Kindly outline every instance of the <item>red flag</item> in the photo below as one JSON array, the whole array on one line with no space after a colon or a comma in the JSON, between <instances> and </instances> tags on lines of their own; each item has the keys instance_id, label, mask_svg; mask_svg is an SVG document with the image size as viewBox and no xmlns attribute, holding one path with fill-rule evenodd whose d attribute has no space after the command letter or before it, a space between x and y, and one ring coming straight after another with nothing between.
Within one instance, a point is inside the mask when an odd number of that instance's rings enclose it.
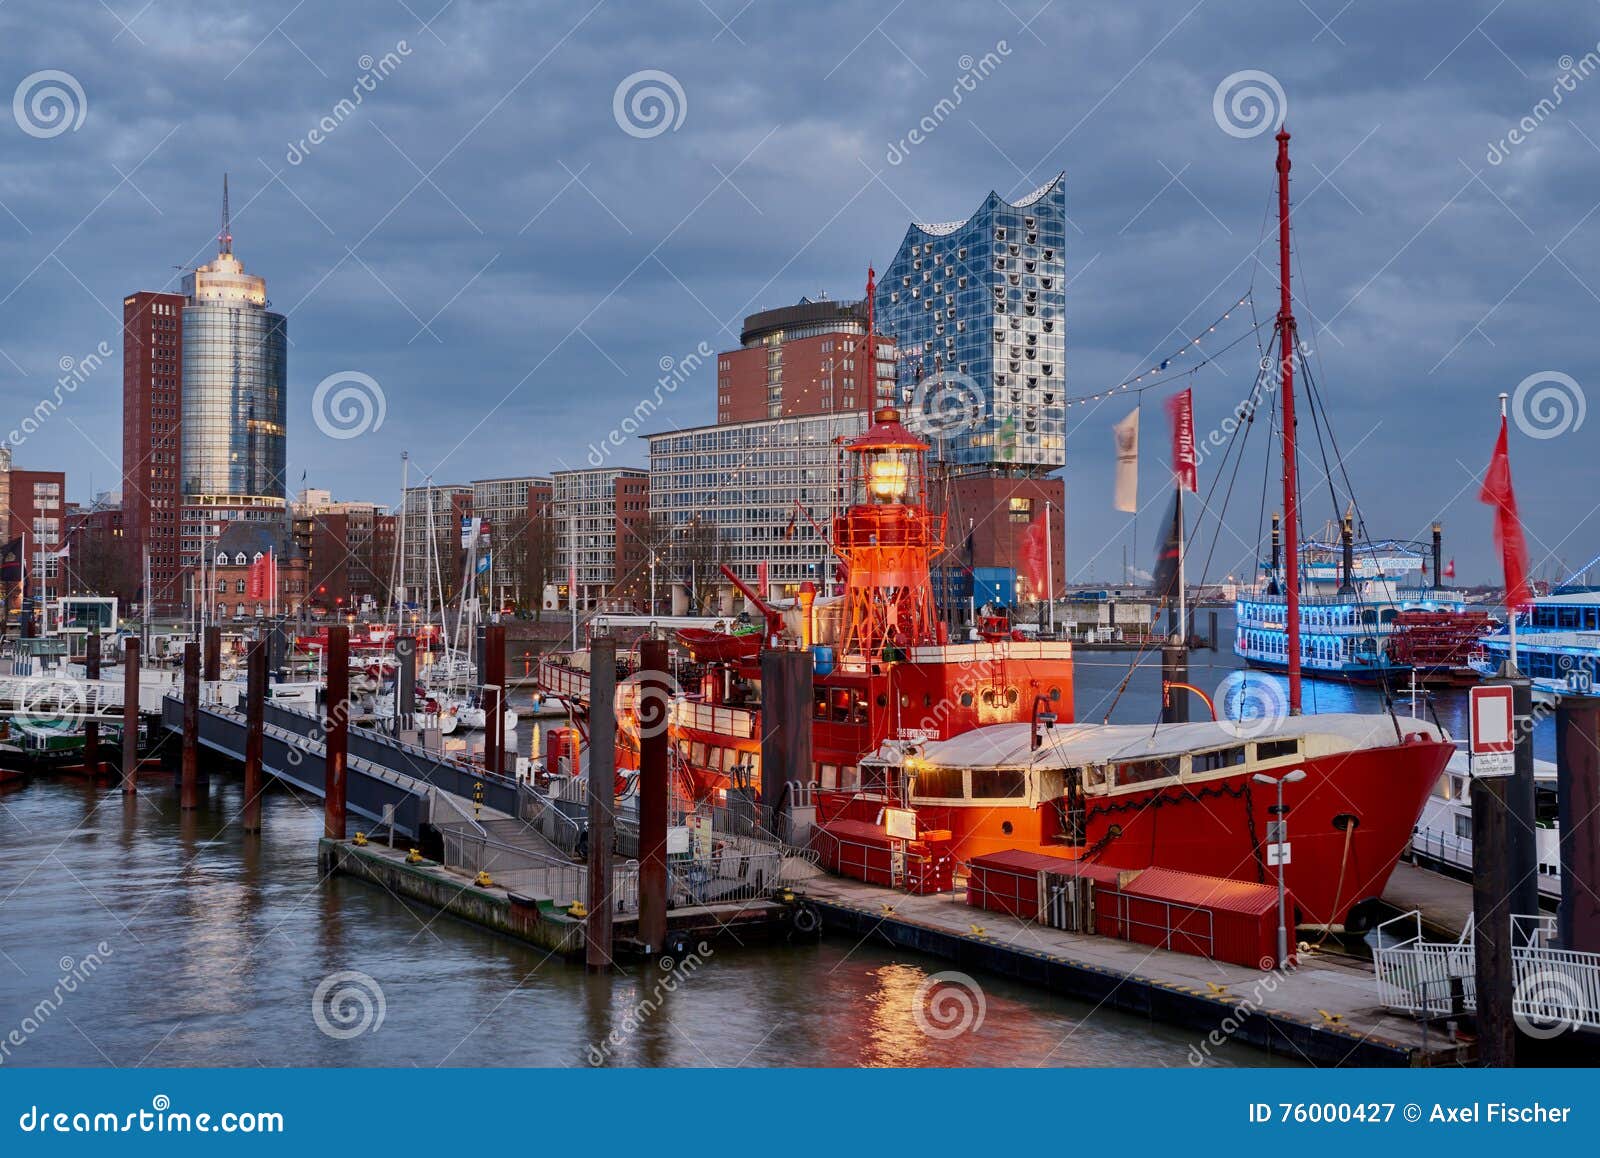
<instances>
[{"instance_id":1,"label":"red flag","mask_svg":"<svg viewBox=\"0 0 1600 1158\"><path fill-rule=\"evenodd\" d=\"M1455 567L1455 562L1453 558L1448 561L1443 571L1443 577L1447 579L1454 579L1456 574Z\"/></svg>"},{"instance_id":2,"label":"red flag","mask_svg":"<svg viewBox=\"0 0 1600 1158\"><path fill-rule=\"evenodd\" d=\"M1046 570L1046 520L1043 516L1033 521L1024 534L1021 545L1021 559L1023 572L1035 597L1043 597L1048 588Z\"/></svg>"},{"instance_id":3,"label":"red flag","mask_svg":"<svg viewBox=\"0 0 1600 1158\"><path fill-rule=\"evenodd\" d=\"M269 599L276 586L276 570L274 557L270 554L263 554L250 565L248 581L248 589L250 598L258 600Z\"/></svg>"},{"instance_id":4,"label":"red flag","mask_svg":"<svg viewBox=\"0 0 1600 1158\"><path fill-rule=\"evenodd\" d=\"M1531 600L1527 584L1527 550L1516 506L1509 461L1507 423L1502 415L1502 424L1489 467L1480 491L1479 500L1495 508L1495 538L1501 552L1505 579L1507 608L1513 611Z\"/></svg>"},{"instance_id":5,"label":"red flag","mask_svg":"<svg viewBox=\"0 0 1600 1158\"><path fill-rule=\"evenodd\" d=\"M1173 442L1172 465L1178 488L1197 493L1197 465L1192 404L1192 389L1186 389L1168 399L1166 406L1173 425Z\"/></svg>"}]
</instances>

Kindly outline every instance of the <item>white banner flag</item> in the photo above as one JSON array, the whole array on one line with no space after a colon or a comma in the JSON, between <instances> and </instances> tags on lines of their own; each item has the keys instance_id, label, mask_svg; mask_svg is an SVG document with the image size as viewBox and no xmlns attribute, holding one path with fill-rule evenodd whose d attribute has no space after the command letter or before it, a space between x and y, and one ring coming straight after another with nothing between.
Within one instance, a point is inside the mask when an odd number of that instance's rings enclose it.
<instances>
[{"instance_id":1,"label":"white banner flag","mask_svg":"<svg viewBox=\"0 0 1600 1158\"><path fill-rule=\"evenodd\" d=\"M1114 492L1114 508L1119 511L1132 512L1137 510L1139 419L1139 411L1137 407L1113 427L1116 455L1116 468Z\"/></svg>"}]
</instances>

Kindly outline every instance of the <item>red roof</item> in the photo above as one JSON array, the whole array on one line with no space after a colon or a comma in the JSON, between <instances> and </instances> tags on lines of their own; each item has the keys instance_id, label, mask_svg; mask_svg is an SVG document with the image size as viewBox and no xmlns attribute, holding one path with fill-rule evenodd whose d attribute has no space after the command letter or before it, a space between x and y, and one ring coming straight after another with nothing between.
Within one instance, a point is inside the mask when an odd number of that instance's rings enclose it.
<instances>
[{"instance_id":1,"label":"red roof","mask_svg":"<svg viewBox=\"0 0 1600 1158\"><path fill-rule=\"evenodd\" d=\"M872 425L861 435L848 443L849 448L896 447L925 451L929 450L929 445L916 437L901 423L899 412L892 407L884 407L874 412Z\"/></svg>"},{"instance_id":2,"label":"red roof","mask_svg":"<svg viewBox=\"0 0 1600 1158\"><path fill-rule=\"evenodd\" d=\"M994 869L1013 873L1032 874L1042 871L1054 874L1087 878L1102 884L1115 885L1124 870L1071 858L1020 850L1006 850L973 857L968 863L973 869Z\"/></svg>"},{"instance_id":3,"label":"red roof","mask_svg":"<svg viewBox=\"0 0 1600 1158\"><path fill-rule=\"evenodd\" d=\"M1140 873L1121 889L1127 895L1171 901L1201 908L1259 916L1277 909L1277 892L1275 884L1248 882L1162 868L1149 868Z\"/></svg>"}]
</instances>

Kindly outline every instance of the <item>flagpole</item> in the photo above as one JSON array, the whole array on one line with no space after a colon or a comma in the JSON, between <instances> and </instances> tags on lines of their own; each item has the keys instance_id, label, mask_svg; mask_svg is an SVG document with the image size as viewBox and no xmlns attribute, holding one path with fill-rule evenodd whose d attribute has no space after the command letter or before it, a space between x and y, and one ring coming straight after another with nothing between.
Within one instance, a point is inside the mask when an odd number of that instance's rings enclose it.
<instances>
[{"instance_id":1,"label":"flagpole","mask_svg":"<svg viewBox=\"0 0 1600 1158\"><path fill-rule=\"evenodd\" d=\"M1053 557L1051 521L1050 517L1051 501L1047 499L1045 505L1045 544L1047 615L1049 633L1053 637L1055 633L1053 599Z\"/></svg>"},{"instance_id":2,"label":"flagpole","mask_svg":"<svg viewBox=\"0 0 1600 1158\"><path fill-rule=\"evenodd\" d=\"M1186 649L1188 640L1187 619L1185 556L1185 528L1183 510L1182 495L1184 488L1180 481L1176 491L1177 533L1178 557L1177 562L1178 586L1178 631L1179 641Z\"/></svg>"},{"instance_id":3,"label":"flagpole","mask_svg":"<svg viewBox=\"0 0 1600 1158\"><path fill-rule=\"evenodd\" d=\"M1514 672L1519 671L1518 656L1517 629L1517 608L1508 604L1507 611L1509 635L1509 663ZM1507 417L1507 402L1509 395L1502 391L1499 395L1500 413L1504 429Z\"/></svg>"}]
</instances>

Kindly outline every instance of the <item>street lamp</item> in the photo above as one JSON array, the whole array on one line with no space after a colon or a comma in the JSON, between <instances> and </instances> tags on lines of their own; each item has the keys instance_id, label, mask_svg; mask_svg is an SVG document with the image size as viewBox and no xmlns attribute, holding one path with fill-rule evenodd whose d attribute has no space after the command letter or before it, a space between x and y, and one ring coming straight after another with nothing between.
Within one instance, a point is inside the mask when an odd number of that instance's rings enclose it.
<instances>
[{"instance_id":1,"label":"street lamp","mask_svg":"<svg viewBox=\"0 0 1600 1158\"><path fill-rule=\"evenodd\" d=\"M1287 820L1288 810L1283 801L1283 787L1285 783L1293 783L1305 779L1306 775L1303 769L1294 769L1277 778L1265 773L1255 773L1252 778L1255 783L1276 786L1277 802L1269 811L1278 818L1277 832L1279 849L1277 868L1278 901L1277 962L1279 968L1287 967L1288 943L1286 916L1285 861L1287 854Z\"/></svg>"}]
</instances>

